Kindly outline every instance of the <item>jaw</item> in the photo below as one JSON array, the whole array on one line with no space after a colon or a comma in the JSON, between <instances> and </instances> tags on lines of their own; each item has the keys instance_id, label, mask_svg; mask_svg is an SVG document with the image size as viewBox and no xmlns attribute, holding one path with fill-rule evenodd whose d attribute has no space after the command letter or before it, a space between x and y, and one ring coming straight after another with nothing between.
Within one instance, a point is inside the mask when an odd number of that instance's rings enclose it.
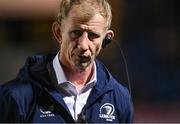
<instances>
[{"instance_id":1,"label":"jaw","mask_svg":"<svg viewBox=\"0 0 180 124\"><path fill-rule=\"evenodd\" d=\"M94 59L90 57L77 57L77 56L69 58L69 60L63 55L61 53L60 57L60 61L63 67L67 72L74 73L84 72L90 68L92 67Z\"/></svg>"},{"instance_id":2,"label":"jaw","mask_svg":"<svg viewBox=\"0 0 180 124\"><path fill-rule=\"evenodd\" d=\"M76 57L78 58L74 59L73 63L72 63L74 71L79 72L85 71L89 69L89 67L90 69L93 63L93 61L94 59L90 57L84 57L80 56L82 57Z\"/></svg>"},{"instance_id":3,"label":"jaw","mask_svg":"<svg viewBox=\"0 0 180 124\"><path fill-rule=\"evenodd\" d=\"M77 65L76 68L77 70L81 72L84 71L88 70L88 68L92 67L92 62L85 62L87 63L82 63Z\"/></svg>"}]
</instances>

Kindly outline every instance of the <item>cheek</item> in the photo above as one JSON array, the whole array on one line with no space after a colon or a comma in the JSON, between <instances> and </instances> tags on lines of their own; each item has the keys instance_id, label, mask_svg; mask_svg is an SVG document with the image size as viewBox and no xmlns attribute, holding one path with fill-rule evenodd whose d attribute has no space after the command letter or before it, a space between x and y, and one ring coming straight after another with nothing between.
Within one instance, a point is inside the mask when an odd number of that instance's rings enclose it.
<instances>
[{"instance_id":1,"label":"cheek","mask_svg":"<svg viewBox=\"0 0 180 124\"><path fill-rule=\"evenodd\" d=\"M101 49L101 47L98 47L96 50L96 55L98 55L100 53Z\"/></svg>"},{"instance_id":2,"label":"cheek","mask_svg":"<svg viewBox=\"0 0 180 124\"><path fill-rule=\"evenodd\" d=\"M101 44L96 44L94 48L94 52L96 56L98 55L101 50Z\"/></svg>"},{"instance_id":3,"label":"cheek","mask_svg":"<svg viewBox=\"0 0 180 124\"><path fill-rule=\"evenodd\" d=\"M69 54L71 49L69 43L66 41L64 41L61 45L61 51L65 56L69 56L67 55Z\"/></svg>"}]
</instances>

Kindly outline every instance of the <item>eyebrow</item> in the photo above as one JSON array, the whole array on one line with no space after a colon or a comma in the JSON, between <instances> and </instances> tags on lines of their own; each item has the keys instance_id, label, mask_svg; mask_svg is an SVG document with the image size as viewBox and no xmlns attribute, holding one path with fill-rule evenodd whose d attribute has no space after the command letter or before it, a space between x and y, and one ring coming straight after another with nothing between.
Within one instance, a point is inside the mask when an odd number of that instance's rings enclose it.
<instances>
[{"instance_id":1,"label":"eyebrow","mask_svg":"<svg viewBox=\"0 0 180 124\"><path fill-rule=\"evenodd\" d=\"M100 35L100 32L95 31L97 30L88 29L84 29L81 27L79 26L81 25L76 25L72 27L72 30L76 30L74 29L81 30L89 32L92 32L98 35Z\"/></svg>"}]
</instances>

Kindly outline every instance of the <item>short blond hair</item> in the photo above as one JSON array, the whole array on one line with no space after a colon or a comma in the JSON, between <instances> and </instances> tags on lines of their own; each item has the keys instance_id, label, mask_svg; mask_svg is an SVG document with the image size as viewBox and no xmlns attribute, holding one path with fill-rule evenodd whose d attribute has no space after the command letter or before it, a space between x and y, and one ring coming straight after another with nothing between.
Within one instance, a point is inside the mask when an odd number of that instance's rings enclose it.
<instances>
[{"instance_id":1,"label":"short blond hair","mask_svg":"<svg viewBox=\"0 0 180 124\"><path fill-rule=\"evenodd\" d=\"M61 0L61 2L59 10L57 17L58 22L61 24L62 24L63 19L67 17L69 13L73 6L77 6L78 10L80 10L81 14L82 12L84 16L83 17L87 16L91 16L91 17L96 13L94 12L98 13L97 12L103 17L104 17L105 21L106 21L106 25L105 25L108 30L111 26L112 16L111 7L109 3L108 4L107 0Z\"/></svg>"}]
</instances>

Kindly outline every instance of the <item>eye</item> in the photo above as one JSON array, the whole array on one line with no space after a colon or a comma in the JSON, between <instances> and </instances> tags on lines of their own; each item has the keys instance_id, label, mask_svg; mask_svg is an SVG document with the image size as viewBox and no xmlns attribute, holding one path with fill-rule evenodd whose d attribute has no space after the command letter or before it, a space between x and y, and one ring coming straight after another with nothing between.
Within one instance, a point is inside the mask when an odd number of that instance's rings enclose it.
<instances>
[{"instance_id":1,"label":"eye","mask_svg":"<svg viewBox=\"0 0 180 124\"><path fill-rule=\"evenodd\" d=\"M89 32L88 35L89 39L92 40L99 37L99 35L93 32Z\"/></svg>"},{"instance_id":2,"label":"eye","mask_svg":"<svg viewBox=\"0 0 180 124\"><path fill-rule=\"evenodd\" d=\"M82 34L83 33L79 30L75 30L70 33L72 39L74 39L80 37Z\"/></svg>"}]
</instances>

